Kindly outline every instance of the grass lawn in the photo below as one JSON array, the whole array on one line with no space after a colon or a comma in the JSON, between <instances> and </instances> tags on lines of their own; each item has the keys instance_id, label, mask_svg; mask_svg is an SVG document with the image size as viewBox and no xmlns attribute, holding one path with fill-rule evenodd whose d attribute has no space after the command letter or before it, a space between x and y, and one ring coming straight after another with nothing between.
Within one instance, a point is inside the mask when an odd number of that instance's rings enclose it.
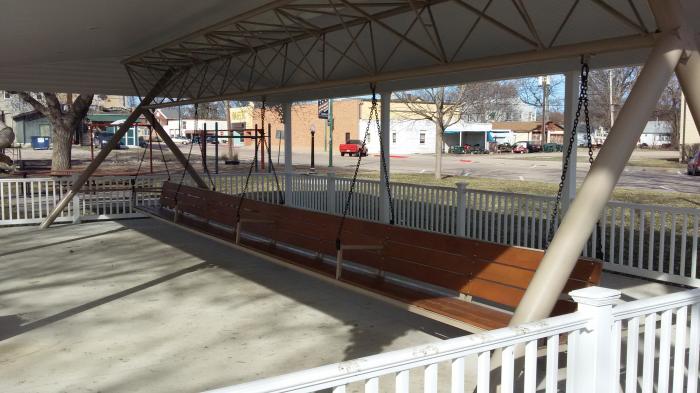
<instances>
[{"instance_id":1,"label":"grass lawn","mask_svg":"<svg viewBox=\"0 0 700 393\"><path fill-rule=\"evenodd\" d=\"M531 181L503 180L475 177L446 177L437 181L432 174L398 174L392 173L392 182L453 187L459 182L467 182L469 188L480 190L505 192L538 195L547 195L552 196L556 195L558 184ZM617 187L614 192L612 199L618 201L642 204L649 204L679 207L700 208L700 194L696 194L638 189L634 188L625 188ZM378 180L378 174L363 173L358 177L362 178ZM351 173L345 176L351 177Z\"/></svg>"}]
</instances>

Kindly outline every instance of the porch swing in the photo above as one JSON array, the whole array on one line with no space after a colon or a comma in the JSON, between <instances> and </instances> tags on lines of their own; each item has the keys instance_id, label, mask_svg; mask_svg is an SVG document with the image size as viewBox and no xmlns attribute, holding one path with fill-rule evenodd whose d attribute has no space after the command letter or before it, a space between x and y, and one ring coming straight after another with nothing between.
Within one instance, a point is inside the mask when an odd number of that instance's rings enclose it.
<instances>
[{"instance_id":1,"label":"porch swing","mask_svg":"<svg viewBox=\"0 0 700 393\"><path fill-rule=\"evenodd\" d=\"M393 199L386 180L390 217L389 224L367 221L348 217L361 160L359 156L341 216L289 207L286 203L273 166L279 197L276 204L246 198L254 163L251 163L243 190L240 194L230 195L167 181L163 184L159 207L136 206L142 211L156 218L240 247L257 254L339 283L343 286L377 297L426 316L472 331L489 330L507 326L544 254L541 250L503 245L403 227L394 222ZM599 283L602 269L601 262L580 257L563 293ZM368 124L363 141L364 148L371 124L374 120L381 139L381 134L375 86L372 84L372 102ZM562 295L552 314L557 315L574 311L575 304ZM586 81L582 72L582 92L578 103L584 102ZM381 151L381 164L386 168L386 156ZM263 102L261 119L264 127L265 106ZM558 214L559 196L554 214Z\"/></svg>"}]
</instances>

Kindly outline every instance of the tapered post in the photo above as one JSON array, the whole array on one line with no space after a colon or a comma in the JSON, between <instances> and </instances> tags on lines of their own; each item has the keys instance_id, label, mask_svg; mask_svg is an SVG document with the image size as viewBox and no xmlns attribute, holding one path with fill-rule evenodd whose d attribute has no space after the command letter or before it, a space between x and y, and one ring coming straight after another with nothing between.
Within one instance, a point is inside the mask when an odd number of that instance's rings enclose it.
<instances>
[{"instance_id":1,"label":"tapered post","mask_svg":"<svg viewBox=\"0 0 700 393\"><path fill-rule=\"evenodd\" d=\"M682 44L675 32L663 33L656 43L638 79L618 117L615 124L582 185L577 196L564 216L563 220L542 260L511 321L511 326L543 319L550 315L559 296L562 292L591 233L601 212L606 205L620 176L634 149L648 118L655 108L661 94L666 87L682 54Z\"/></svg>"},{"instance_id":2,"label":"tapered post","mask_svg":"<svg viewBox=\"0 0 700 393\"><path fill-rule=\"evenodd\" d=\"M570 71L565 74L565 128L563 138L563 149L562 166L567 160L567 147L570 139L573 135L574 141L574 145L571 153L568 157L568 168L564 176L564 187L562 191L562 212L565 213L576 195L576 181L577 174L576 170L577 164L577 147L578 143L576 130L572 130L576 114L576 110L579 92L579 74L575 71Z\"/></svg>"},{"instance_id":3,"label":"tapered post","mask_svg":"<svg viewBox=\"0 0 700 393\"><path fill-rule=\"evenodd\" d=\"M158 135L165 143L179 162L196 183L198 187L205 189L209 188L207 183L201 178L195 169L190 163L174 141L170 137L157 120L151 111L149 110L144 111L144 116L148 122L152 125Z\"/></svg>"},{"instance_id":4,"label":"tapered post","mask_svg":"<svg viewBox=\"0 0 700 393\"><path fill-rule=\"evenodd\" d=\"M291 103L287 102L282 104L283 119L284 127L284 141L285 173L284 180L285 178L285 198L286 204L291 206L293 202L292 193L293 189L292 182L292 176L294 172L292 154L292 122Z\"/></svg>"},{"instance_id":5,"label":"tapered post","mask_svg":"<svg viewBox=\"0 0 700 393\"><path fill-rule=\"evenodd\" d=\"M391 219L389 187L390 187L390 143L391 125L390 121L391 101L391 92L386 91L381 93L381 104L380 125L381 129L380 140L380 154L383 155L384 163L380 162L380 200L379 211L381 221L385 223L389 223Z\"/></svg>"}]
</instances>

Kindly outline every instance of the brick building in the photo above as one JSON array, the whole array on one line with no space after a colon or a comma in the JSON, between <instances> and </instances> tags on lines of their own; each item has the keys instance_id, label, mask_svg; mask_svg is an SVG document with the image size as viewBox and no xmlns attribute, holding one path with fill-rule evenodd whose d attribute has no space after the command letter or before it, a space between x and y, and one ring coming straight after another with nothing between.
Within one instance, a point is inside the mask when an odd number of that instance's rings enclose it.
<instances>
[{"instance_id":1,"label":"brick building","mask_svg":"<svg viewBox=\"0 0 700 393\"><path fill-rule=\"evenodd\" d=\"M330 143L330 135L326 120L318 118L318 105L316 101L310 102L297 103L292 106L292 144L295 150L309 151L311 147L311 137L310 132L313 126L315 130L315 147L317 151L323 151L324 143ZM338 146L348 139L357 139L360 121L362 101L358 99L333 100L333 118L334 122L333 143L333 150L338 152ZM233 129L243 129L246 135L253 135L255 125L261 124L261 109L259 105L251 105L231 109L231 120ZM273 106L266 109L265 121L272 133L271 138L272 147L284 142L277 136L282 136L283 126L279 107ZM249 139L245 141L246 146L254 143Z\"/></svg>"}]
</instances>

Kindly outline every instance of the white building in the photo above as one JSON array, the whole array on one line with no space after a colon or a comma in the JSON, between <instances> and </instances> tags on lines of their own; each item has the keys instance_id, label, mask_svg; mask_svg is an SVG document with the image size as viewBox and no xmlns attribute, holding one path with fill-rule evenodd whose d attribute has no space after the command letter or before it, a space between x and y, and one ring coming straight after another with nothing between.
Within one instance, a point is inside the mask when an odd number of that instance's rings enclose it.
<instances>
[{"instance_id":1,"label":"white building","mask_svg":"<svg viewBox=\"0 0 700 393\"><path fill-rule=\"evenodd\" d=\"M390 149L391 154L418 154L433 153L435 150L435 142L436 128L434 122L427 120L402 120L394 119L391 121L390 140ZM378 154L380 150L379 137L375 121L370 126L370 132L367 143L368 151L371 154ZM361 120L359 124L360 129L358 134L362 137L367 126L367 120Z\"/></svg>"},{"instance_id":2,"label":"white building","mask_svg":"<svg viewBox=\"0 0 700 393\"><path fill-rule=\"evenodd\" d=\"M410 120L392 119L389 139L391 154L431 154L435 152L436 126L431 120ZM515 134L510 130L494 130L491 123L481 123L459 122L445 129L444 144L444 151L448 150L450 146L477 145L482 148L488 148L489 142L502 143L515 143ZM380 153L379 138L375 121L370 126L370 132L367 142L368 151L371 155ZM361 139L367 126L367 120L361 120L359 124L359 134Z\"/></svg>"},{"instance_id":3,"label":"white building","mask_svg":"<svg viewBox=\"0 0 700 393\"><path fill-rule=\"evenodd\" d=\"M450 126L445 130L444 143L448 146L460 146L469 145L484 148L488 146L489 140L494 138L492 131L492 123L481 123L459 122Z\"/></svg>"},{"instance_id":4,"label":"white building","mask_svg":"<svg viewBox=\"0 0 700 393\"><path fill-rule=\"evenodd\" d=\"M646 126L639 140L640 145L646 144L649 147L654 148L658 148L672 143L672 126L670 122L666 121L649 121Z\"/></svg>"}]
</instances>

